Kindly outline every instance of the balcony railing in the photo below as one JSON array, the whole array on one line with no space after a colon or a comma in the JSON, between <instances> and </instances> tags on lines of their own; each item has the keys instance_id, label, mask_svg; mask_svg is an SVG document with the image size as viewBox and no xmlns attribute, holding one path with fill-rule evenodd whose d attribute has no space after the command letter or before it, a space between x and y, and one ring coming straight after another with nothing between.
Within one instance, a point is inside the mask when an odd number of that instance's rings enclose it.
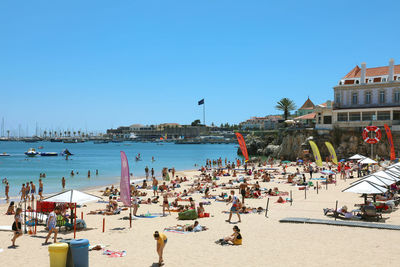
<instances>
[{"instance_id":1,"label":"balcony railing","mask_svg":"<svg viewBox=\"0 0 400 267\"><path fill-rule=\"evenodd\" d=\"M353 109L372 108L376 108L395 107L400 107L400 103L384 103L380 104L376 103L368 104L348 104L334 103L333 108L336 109Z\"/></svg>"}]
</instances>

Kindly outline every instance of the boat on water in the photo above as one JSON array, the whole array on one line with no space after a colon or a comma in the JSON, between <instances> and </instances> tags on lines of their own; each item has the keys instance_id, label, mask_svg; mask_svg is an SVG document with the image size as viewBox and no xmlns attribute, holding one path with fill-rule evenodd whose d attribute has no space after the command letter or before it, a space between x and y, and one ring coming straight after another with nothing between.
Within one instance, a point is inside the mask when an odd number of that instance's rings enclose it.
<instances>
[{"instance_id":1,"label":"boat on water","mask_svg":"<svg viewBox=\"0 0 400 267\"><path fill-rule=\"evenodd\" d=\"M50 142L63 142L63 140L61 139L50 139Z\"/></svg>"},{"instance_id":2,"label":"boat on water","mask_svg":"<svg viewBox=\"0 0 400 267\"><path fill-rule=\"evenodd\" d=\"M85 140L77 139L66 139L68 140L63 140L63 143L83 143L84 141Z\"/></svg>"},{"instance_id":3,"label":"boat on water","mask_svg":"<svg viewBox=\"0 0 400 267\"><path fill-rule=\"evenodd\" d=\"M0 156L10 156L10 154L8 154L5 152L4 152L0 154Z\"/></svg>"},{"instance_id":4,"label":"boat on water","mask_svg":"<svg viewBox=\"0 0 400 267\"><path fill-rule=\"evenodd\" d=\"M93 142L95 144L105 144L110 142L106 140L98 140Z\"/></svg>"},{"instance_id":5,"label":"boat on water","mask_svg":"<svg viewBox=\"0 0 400 267\"><path fill-rule=\"evenodd\" d=\"M36 150L37 149L31 148L23 154L27 155L29 157L34 157L39 154Z\"/></svg>"},{"instance_id":6,"label":"boat on water","mask_svg":"<svg viewBox=\"0 0 400 267\"><path fill-rule=\"evenodd\" d=\"M115 143L121 143L124 141L122 140L113 140L110 142Z\"/></svg>"},{"instance_id":7,"label":"boat on water","mask_svg":"<svg viewBox=\"0 0 400 267\"><path fill-rule=\"evenodd\" d=\"M58 156L58 153L56 152L42 152L41 151L40 156Z\"/></svg>"}]
</instances>

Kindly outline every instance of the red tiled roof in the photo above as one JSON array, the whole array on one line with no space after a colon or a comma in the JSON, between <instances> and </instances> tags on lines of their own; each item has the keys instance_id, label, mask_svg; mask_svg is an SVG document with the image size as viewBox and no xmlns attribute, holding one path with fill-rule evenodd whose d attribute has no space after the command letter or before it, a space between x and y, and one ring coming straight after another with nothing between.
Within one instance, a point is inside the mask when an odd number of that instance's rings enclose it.
<instances>
[{"instance_id":1,"label":"red tiled roof","mask_svg":"<svg viewBox=\"0 0 400 267\"><path fill-rule=\"evenodd\" d=\"M389 66L382 66L384 67L366 68L366 77L380 76L389 74ZM361 68L358 67L358 65L350 71L343 79L352 78L360 78L361 76ZM394 65L394 74L400 74L400 65Z\"/></svg>"},{"instance_id":2,"label":"red tiled roof","mask_svg":"<svg viewBox=\"0 0 400 267\"><path fill-rule=\"evenodd\" d=\"M316 117L316 113L312 112L314 113L311 113L301 116L294 118L294 120L307 120L314 119Z\"/></svg>"},{"instance_id":3,"label":"red tiled roof","mask_svg":"<svg viewBox=\"0 0 400 267\"><path fill-rule=\"evenodd\" d=\"M312 101L308 98L305 103L304 103L300 109L301 110L305 110L314 109L315 107L315 106Z\"/></svg>"}]
</instances>

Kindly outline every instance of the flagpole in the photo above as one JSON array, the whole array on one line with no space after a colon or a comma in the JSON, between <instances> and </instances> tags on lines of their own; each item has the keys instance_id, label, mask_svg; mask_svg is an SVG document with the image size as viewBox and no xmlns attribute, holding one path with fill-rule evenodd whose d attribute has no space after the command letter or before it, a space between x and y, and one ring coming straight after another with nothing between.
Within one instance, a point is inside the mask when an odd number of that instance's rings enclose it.
<instances>
[{"instance_id":1,"label":"flagpole","mask_svg":"<svg viewBox=\"0 0 400 267\"><path fill-rule=\"evenodd\" d=\"M206 126L205 117L205 102L204 100L203 107L203 120L204 126Z\"/></svg>"}]
</instances>

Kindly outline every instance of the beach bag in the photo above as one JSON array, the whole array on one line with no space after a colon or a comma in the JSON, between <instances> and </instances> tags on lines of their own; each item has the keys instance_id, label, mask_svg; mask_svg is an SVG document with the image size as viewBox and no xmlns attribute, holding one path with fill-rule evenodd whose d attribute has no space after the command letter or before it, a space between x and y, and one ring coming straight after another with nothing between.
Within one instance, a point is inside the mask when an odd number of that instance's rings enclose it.
<instances>
[{"instance_id":1,"label":"beach bag","mask_svg":"<svg viewBox=\"0 0 400 267\"><path fill-rule=\"evenodd\" d=\"M178 213L178 216L179 220L194 220L198 218L197 213L195 210L191 209L192 210L188 210L183 212Z\"/></svg>"}]
</instances>

